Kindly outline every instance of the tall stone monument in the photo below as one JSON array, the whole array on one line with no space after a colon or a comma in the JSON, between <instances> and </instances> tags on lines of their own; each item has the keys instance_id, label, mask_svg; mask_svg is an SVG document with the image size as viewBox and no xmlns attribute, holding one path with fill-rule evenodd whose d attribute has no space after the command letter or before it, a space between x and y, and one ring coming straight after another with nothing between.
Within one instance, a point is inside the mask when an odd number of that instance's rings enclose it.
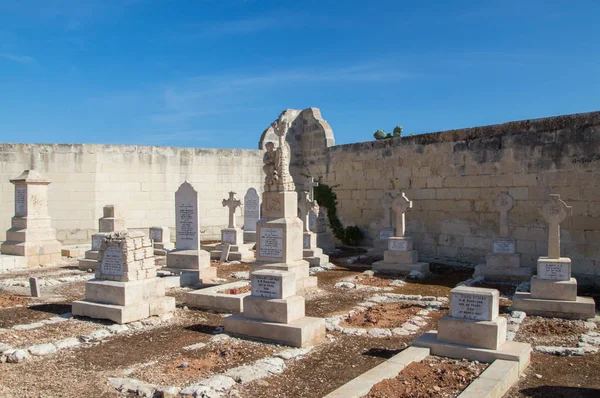
<instances>
[{"instance_id":1,"label":"tall stone monument","mask_svg":"<svg viewBox=\"0 0 600 398\"><path fill-rule=\"evenodd\" d=\"M309 219L310 211L314 209L317 205L313 198L312 199L309 191L300 191L299 194L298 208L302 222L303 220L303 256L304 260L308 261L311 267L321 266L325 266L329 264L329 256L324 254L322 249L317 246L317 235L309 229Z\"/></svg>"},{"instance_id":2,"label":"tall stone monument","mask_svg":"<svg viewBox=\"0 0 600 398\"><path fill-rule=\"evenodd\" d=\"M51 220L48 214L48 185L52 182L48 179L43 177L35 170L25 170L22 174L10 181L15 186L15 213L11 221L11 228L6 231L6 241L1 244L0 249L1 254L24 257L26 261L16 261L8 257L2 256L0 269L4 268L9 269L9 264L15 267L24 265L31 266L46 265L56 263L61 260L61 244L56 238L56 231L51 226Z\"/></svg>"},{"instance_id":3,"label":"tall stone monument","mask_svg":"<svg viewBox=\"0 0 600 398\"><path fill-rule=\"evenodd\" d=\"M394 198L391 204L391 208L396 212L396 221L395 236L389 237L387 241L388 243L387 249L384 253L384 259L373 263L372 268L375 272L402 275L407 275L412 271L416 270L425 273L429 273L429 263L422 262L418 262L418 252L413 249L413 238L405 236L405 212L412 207L412 202L406 197L404 193L399 193Z\"/></svg>"},{"instance_id":4,"label":"tall stone monument","mask_svg":"<svg viewBox=\"0 0 600 398\"><path fill-rule=\"evenodd\" d=\"M558 194L551 194L549 200L543 205L542 212L543 217L549 226L548 233L548 256L539 258L537 262L537 276L532 276L530 293L522 292L517 292L513 298L513 308L534 315L572 319L582 319L595 318L595 303L593 298L577 296L577 280L571 276L571 259L560 255L560 225L571 212L572 208L562 201Z\"/></svg>"},{"instance_id":5,"label":"tall stone monument","mask_svg":"<svg viewBox=\"0 0 600 398\"><path fill-rule=\"evenodd\" d=\"M256 262L250 265L251 272L263 269L290 271L296 275L297 291L302 293L307 289L317 287L317 278L309 276L309 263L303 259L303 223L297 216L297 194L295 190L295 185L289 172L290 150L285 138L289 126L284 120L279 120L274 125L274 131L278 137L279 145L276 151L273 142L265 143L266 151L263 158L264 165L262 170L266 173L263 197L263 210L262 217L257 223L257 240L256 249L257 257Z\"/></svg>"},{"instance_id":6,"label":"tall stone monument","mask_svg":"<svg viewBox=\"0 0 600 398\"><path fill-rule=\"evenodd\" d=\"M98 265L98 257L100 245L105 237L111 233L117 231L125 230L125 219L117 217L114 205L107 205L103 207L103 216L98 221L99 229L99 233L93 234L92 237L92 249L85 252L85 257L78 259L78 268L81 270L96 270Z\"/></svg>"},{"instance_id":7,"label":"tall stone monument","mask_svg":"<svg viewBox=\"0 0 600 398\"><path fill-rule=\"evenodd\" d=\"M305 297L296 294L296 274L292 271L284 271L272 269L264 269L251 273L251 280L252 294L243 298L243 312L229 316L224 320L225 331L231 334L270 340L279 343L297 347L304 347L321 342L325 336L325 323L323 318L305 317Z\"/></svg>"},{"instance_id":8,"label":"tall stone monument","mask_svg":"<svg viewBox=\"0 0 600 398\"><path fill-rule=\"evenodd\" d=\"M220 259L224 261L231 260L239 261L241 260L245 261L253 259L254 255L250 248L254 244L244 244L243 239L243 231L236 226L235 213L236 209L241 206L241 202L235 198L236 192L229 192L229 195L228 199L223 199L222 203L223 207L228 207L229 219L228 227L221 230L221 244L217 245L214 250L210 252L212 259Z\"/></svg>"},{"instance_id":9,"label":"tall stone monument","mask_svg":"<svg viewBox=\"0 0 600 398\"><path fill-rule=\"evenodd\" d=\"M480 288L461 286L450 290L450 313L440 318L437 331L430 331L413 340L413 346L430 348L430 354L455 358L463 358L487 362L492 362L496 359L519 361L519 370L523 371L530 361L532 349L529 343L520 343L506 340L507 324L506 318L499 315L499 291L495 289Z\"/></svg>"},{"instance_id":10,"label":"tall stone monument","mask_svg":"<svg viewBox=\"0 0 600 398\"><path fill-rule=\"evenodd\" d=\"M244 243L256 243L256 225L261 216L260 213L260 198L255 188L249 188L244 197L244 204L243 208L244 212Z\"/></svg>"},{"instance_id":11,"label":"tall stone monument","mask_svg":"<svg viewBox=\"0 0 600 398\"><path fill-rule=\"evenodd\" d=\"M167 253L167 267L164 269L178 274L187 273L197 274L199 282L206 283L217 277L217 272L216 268L211 266L209 253L200 249L200 231L199 200L198 193L189 182L185 181L178 189L175 194L175 202L176 238L175 249Z\"/></svg>"},{"instance_id":12,"label":"tall stone monument","mask_svg":"<svg viewBox=\"0 0 600 398\"><path fill-rule=\"evenodd\" d=\"M95 279L86 282L85 299L71 303L73 315L85 316L93 318L108 319L121 324L137 321L151 316L164 314L175 310L175 298L165 296L165 290L164 281L157 276L152 244L141 231L122 231L109 234L103 240L100 246L98 260L100 264L96 271Z\"/></svg>"},{"instance_id":13,"label":"tall stone monument","mask_svg":"<svg viewBox=\"0 0 600 398\"><path fill-rule=\"evenodd\" d=\"M514 206L515 201L508 192L500 192L495 201L496 208L500 214L499 226L500 237L493 239L493 252L486 255L486 265L479 265L475 268L474 277L479 276L483 276L485 280L496 281L526 281L530 279L532 275L532 270L528 267L521 267L521 254L516 252L516 240L510 237L508 221L509 221L508 213Z\"/></svg>"}]
</instances>

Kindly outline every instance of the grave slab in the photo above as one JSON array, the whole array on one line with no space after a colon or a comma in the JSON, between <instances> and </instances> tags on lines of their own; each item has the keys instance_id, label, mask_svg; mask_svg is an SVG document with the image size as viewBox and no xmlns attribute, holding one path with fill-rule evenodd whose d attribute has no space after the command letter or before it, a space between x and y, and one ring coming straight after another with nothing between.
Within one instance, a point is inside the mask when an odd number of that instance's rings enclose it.
<instances>
[{"instance_id":1,"label":"grave slab","mask_svg":"<svg viewBox=\"0 0 600 398\"><path fill-rule=\"evenodd\" d=\"M548 299L538 299L532 298L530 293L524 292L517 292L513 297L513 309L526 312L529 315L535 315L545 317L554 317L568 319L590 319L595 317L595 303L593 298L577 296L575 301L568 300Z\"/></svg>"}]
</instances>

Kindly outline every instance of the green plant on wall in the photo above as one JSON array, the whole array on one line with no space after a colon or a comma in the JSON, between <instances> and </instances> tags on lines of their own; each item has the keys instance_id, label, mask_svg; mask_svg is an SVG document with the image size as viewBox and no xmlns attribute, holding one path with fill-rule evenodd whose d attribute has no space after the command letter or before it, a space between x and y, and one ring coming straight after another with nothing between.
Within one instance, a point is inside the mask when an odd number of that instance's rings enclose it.
<instances>
[{"instance_id":1,"label":"green plant on wall","mask_svg":"<svg viewBox=\"0 0 600 398\"><path fill-rule=\"evenodd\" d=\"M333 189L333 187L326 184L321 183L319 177L319 185L314 188L315 199L320 207L323 207L327 209L327 216L329 225L335 237L347 245L353 246L357 246L363 238L363 234L359 227L353 226L344 227L337 215L337 196Z\"/></svg>"}]
</instances>

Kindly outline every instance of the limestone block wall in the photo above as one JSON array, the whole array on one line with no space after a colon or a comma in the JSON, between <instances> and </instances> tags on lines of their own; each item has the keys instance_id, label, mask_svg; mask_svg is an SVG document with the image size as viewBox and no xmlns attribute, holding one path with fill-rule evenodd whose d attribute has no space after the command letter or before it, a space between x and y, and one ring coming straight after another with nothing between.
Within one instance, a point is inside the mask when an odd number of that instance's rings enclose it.
<instances>
[{"instance_id":1,"label":"limestone block wall","mask_svg":"<svg viewBox=\"0 0 600 398\"><path fill-rule=\"evenodd\" d=\"M573 273L584 283L600 284L600 112L595 112L436 133L417 136L329 147L306 160L313 177L321 177L322 181L335 187L339 203L339 212L345 225L358 224L371 238L377 236L377 223L383 216L380 200L387 189L402 189L414 203L414 208L407 213L408 235L413 237L422 260L472 266L485 261L485 254L491 250L492 240L499 232L499 214L494 211L493 201L500 190L508 191L516 200L516 205L510 214L510 226L524 265L534 266L537 258L547 253L547 227L539 211L549 193L558 193L573 209L573 216L568 218L562 226L562 255L573 258Z\"/></svg>"},{"instance_id":2,"label":"limestone block wall","mask_svg":"<svg viewBox=\"0 0 600 398\"><path fill-rule=\"evenodd\" d=\"M263 185L262 159L263 151L254 150L103 145L19 144L0 144L0 241L5 239L5 232L14 213L14 188L9 179L16 177L25 169L34 169L52 180L48 192L49 213L58 238L64 244L90 242L92 233L98 230L98 220L102 215L102 207L108 204L115 204L118 217L123 217L129 229L147 229L154 225L163 225L174 228L174 194L179 185L186 179L200 192L200 210L203 238L219 238L221 228L227 225L228 213L221 202L232 189L242 198L248 188L253 187L261 194Z\"/></svg>"}]
</instances>

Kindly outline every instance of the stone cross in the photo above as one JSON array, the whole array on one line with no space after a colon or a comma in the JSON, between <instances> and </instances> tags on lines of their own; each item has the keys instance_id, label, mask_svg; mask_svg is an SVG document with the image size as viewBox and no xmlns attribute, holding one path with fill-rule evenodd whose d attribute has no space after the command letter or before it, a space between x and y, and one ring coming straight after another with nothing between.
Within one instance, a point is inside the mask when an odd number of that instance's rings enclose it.
<instances>
[{"instance_id":1,"label":"stone cross","mask_svg":"<svg viewBox=\"0 0 600 398\"><path fill-rule=\"evenodd\" d=\"M301 220L302 219L303 223L304 233L310 231L309 226L309 214L310 210L316 208L316 202L310 199L310 195L308 191L300 191L298 197L298 204L300 215Z\"/></svg>"},{"instance_id":2,"label":"stone cross","mask_svg":"<svg viewBox=\"0 0 600 398\"><path fill-rule=\"evenodd\" d=\"M236 227L235 218L235 212L236 208L241 206L241 202L233 197L237 194L236 193L232 191L228 193L230 194L228 199L223 199L222 203L223 207L229 207L229 223L228 228L234 228Z\"/></svg>"},{"instance_id":3,"label":"stone cross","mask_svg":"<svg viewBox=\"0 0 600 398\"><path fill-rule=\"evenodd\" d=\"M391 227L391 210L393 198L392 194L390 192L386 192L383 197L381 201L381 205L384 211L384 216L383 220L382 225L383 228L387 228Z\"/></svg>"},{"instance_id":4,"label":"stone cross","mask_svg":"<svg viewBox=\"0 0 600 398\"><path fill-rule=\"evenodd\" d=\"M500 237L509 237L508 213L514 206L515 201L513 197L507 192L504 191L499 193L495 201L495 205L496 209L500 212Z\"/></svg>"},{"instance_id":5,"label":"stone cross","mask_svg":"<svg viewBox=\"0 0 600 398\"><path fill-rule=\"evenodd\" d=\"M314 187L318 186L320 184L317 182L315 182L313 177L310 177L310 179L306 184L305 182L305 187L309 192L309 198L312 202L313 201L315 200L314 193Z\"/></svg>"},{"instance_id":6,"label":"stone cross","mask_svg":"<svg viewBox=\"0 0 600 398\"><path fill-rule=\"evenodd\" d=\"M560 199L560 195L556 194L550 194L550 199L542 206L542 213L543 217L549 226L548 241L548 258L555 259L560 258L560 224L567 216L572 214L572 207L566 205L566 203Z\"/></svg>"},{"instance_id":7,"label":"stone cross","mask_svg":"<svg viewBox=\"0 0 600 398\"><path fill-rule=\"evenodd\" d=\"M405 233L405 212L410 208L412 208L412 202L406 197L404 193L401 193L395 197L391 205L393 209L396 213L396 226L395 237L404 237Z\"/></svg>"}]
</instances>

